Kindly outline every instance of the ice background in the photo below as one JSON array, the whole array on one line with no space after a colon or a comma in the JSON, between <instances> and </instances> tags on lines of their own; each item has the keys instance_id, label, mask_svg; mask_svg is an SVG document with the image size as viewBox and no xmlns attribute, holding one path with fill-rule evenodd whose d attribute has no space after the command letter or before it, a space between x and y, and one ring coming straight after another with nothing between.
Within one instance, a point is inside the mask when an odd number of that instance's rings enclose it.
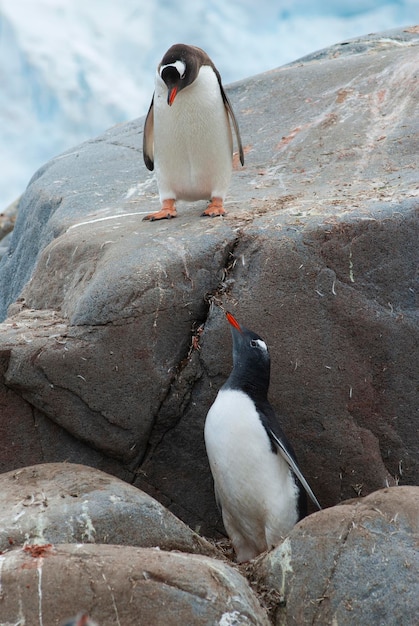
<instances>
[{"instance_id":1,"label":"ice background","mask_svg":"<svg viewBox=\"0 0 419 626\"><path fill-rule=\"evenodd\" d=\"M257 0L19 0L0 0L0 211L22 193L33 173L50 158L104 131L115 124L143 116L147 111L152 93L156 65L170 45L180 42L198 45L206 50L220 70L224 85L285 64L314 51L357 36L419 23L419 0Z\"/></svg>"}]
</instances>

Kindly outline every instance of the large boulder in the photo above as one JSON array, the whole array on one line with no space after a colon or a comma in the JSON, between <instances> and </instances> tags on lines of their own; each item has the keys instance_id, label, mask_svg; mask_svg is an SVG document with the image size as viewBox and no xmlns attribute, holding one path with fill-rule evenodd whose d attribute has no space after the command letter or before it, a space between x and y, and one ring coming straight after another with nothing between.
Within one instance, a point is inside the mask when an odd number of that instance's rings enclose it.
<instances>
[{"instance_id":1,"label":"large boulder","mask_svg":"<svg viewBox=\"0 0 419 626\"><path fill-rule=\"evenodd\" d=\"M295 63L237 83L228 89L241 129L246 155L246 167L234 172L226 219L200 219L203 203L180 205L178 219L157 223L142 222L143 215L159 206L155 181L142 164L141 145L143 119L124 124L53 159L35 174L22 198L10 248L0 265L0 290L4 320L0 330L1 470L6 471L32 463L67 460L93 465L134 483L160 500L195 529L214 535L222 531L203 443L203 423L209 407L231 367L231 345L228 326L216 303L232 309L240 322L261 334L270 346L272 358L271 400L282 415L283 427L295 447L302 468L324 506L398 482L417 483L419 458L411 419L417 415L417 373L419 369L417 289L418 235L416 145L418 36L413 28L343 43Z\"/></svg>"},{"instance_id":2,"label":"large boulder","mask_svg":"<svg viewBox=\"0 0 419 626\"><path fill-rule=\"evenodd\" d=\"M146 547L157 547L163 550L172 550L216 556L221 556L212 545L196 534L162 505L147 494L119 479L98 470L81 465L65 463L52 463L22 468L0 475L0 554L11 547L40 544L87 543L113 544Z\"/></svg>"},{"instance_id":3,"label":"large boulder","mask_svg":"<svg viewBox=\"0 0 419 626\"><path fill-rule=\"evenodd\" d=\"M268 626L269 620L244 578L231 566L208 557L126 546L66 544L56 546L45 544L12 550L0 557L2 565L0 619L2 624L44 624L50 626L60 625L75 613L86 612L101 626L113 624L147 626L152 625L177 626L181 624L199 626L218 624L225 626Z\"/></svg>"},{"instance_id":4,"label":"large boulder","mask_svg":"<svg viewBox=\"0 0 419 626\"><path fill-rule=\"evenodd\" d=\"M275 625L300 626L311 624L350 626L364 624L395 626L409 626L417 621L419 613L419 487L392 487L320 512L304 520L294 528L280 547L260 558L252 565L254 585L270 605L271 616Z\"/></svg>"}]
</instances>

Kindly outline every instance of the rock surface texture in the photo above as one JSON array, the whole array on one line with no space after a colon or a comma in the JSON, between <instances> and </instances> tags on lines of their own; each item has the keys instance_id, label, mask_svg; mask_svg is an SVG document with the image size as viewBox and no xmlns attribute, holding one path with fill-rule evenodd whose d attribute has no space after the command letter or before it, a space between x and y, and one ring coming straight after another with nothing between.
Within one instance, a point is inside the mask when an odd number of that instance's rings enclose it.
<instances>
[{"instance_id":1,"label":"rock surface texture","mask_svg":"<svg viewBox=\"0 0 419 626\"><path fill-rule=\"evenodd\" d=\"M265 612L259 605L246 580L233 567L209 557L162 551L150 548L137 548L128 546L67 544L53 546L47 544L43 546L21 548L9 552L1 557L3 598L0 607L2 623L56 626L82 609L101 626L119 625L160 626L198 625L209 626L216 624L228 626L268 626L269 622Z\"/></svg>"},{"instance_id":2,"label":"rock surface texture","mask_svg":"<svg viewBox=\"0 0 419 626\"><path fill-rule=\"evenodd\" d=\"M414 27L339 44L295 63L229 86L228 92L238 119L246 154L245 168L234 171L225 219L200 219L204 203L178 205L178 219L156 223L142 222L143 215L159 207L156 184L143 165L141 152L143 119L124 124L53 159L35 174L22 198L10 248L0 265L0 289L4 321L0 327L0 455L2 472L42 462L72 461L96 467L143 488L196 530L213 537L222 531L203 443L205 414L232 367L229 328L217 303L232 311L240 322L259 333L270 347L272 362L270 400L282 416L283 426L297 453L300 465L324 507L398 482L417 484L419 471L417 438L419 349L418 298L418 67L419 37Z\"/></svg>"},{"instance_id":3,"label":"rock surface texture","mask_svg":"<svg viewBox=\"0 0 419 626\"><path fill-rule=\"evenodd\" d=\"M218 551L212 545L196 534L153 498L134 487L110 475L86 466L64 463L52 463L24 468L0 475L0 553L16 546L44 544L84 543L112 544L145 547L158 547L163 550L173 550L219 557Z\"/></svg>"},{"instance_id":4,"label":"rock surface texture","mask_svg":"<svg viewBox=\"0 0 419 626\"><path fill-rule=\"evenodd\" d=\"M308 517L295 527L281 546L254 563L254 578L262 593L267 593L274 607L271 614L275 625L302 626L307 624L344 626L366 624L393 626L409 626L417 622L419 611L419 487L394 487L379 491L357 501L350 501Z\"/></svg>"}]
</instances>

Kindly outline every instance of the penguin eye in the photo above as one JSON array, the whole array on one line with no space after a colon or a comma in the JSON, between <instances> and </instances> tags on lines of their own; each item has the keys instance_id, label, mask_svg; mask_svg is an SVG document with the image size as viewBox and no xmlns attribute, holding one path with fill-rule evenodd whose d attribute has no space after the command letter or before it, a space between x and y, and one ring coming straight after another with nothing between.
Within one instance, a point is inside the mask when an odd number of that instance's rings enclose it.
<instances>
[{"instance_id":1,"label":"penguin eye","mask_svg":"<svg viewBox=\"0 0 419 626\"><path fill-rule=\"evenodd\" d=\"M162 65L160 68L160 75L162 78L163 71L167 68L175 68L178 74L180 79L184 79L186 72L186 65L183 61L179 60L178 60L173 63L165 64L167 65Z\"/></svg>"},{"instance_id":2,"label":"penguin eye","mask_svg":"<svg viewBox=\"0 0 419 626\"><path fill-rule=\"evenodd\" d=\"M267 352L267 347L264 341L260 339L255 339L257 340L252 339L250 342L251 347L254 347L252 348L258 347L264 351Z\"/></svg>"},{"instance_id":3,"label":"penguin eye","mask_svg":"<svg viewBox=\"0 0 419 626\"><path fill-rule=\"evenodd\" d=\"M186 69L186 64L181 60L177 60L173 65L177 70L179 74L180 79L182 79L185 77Z\"/></svg>"}]
</instances>

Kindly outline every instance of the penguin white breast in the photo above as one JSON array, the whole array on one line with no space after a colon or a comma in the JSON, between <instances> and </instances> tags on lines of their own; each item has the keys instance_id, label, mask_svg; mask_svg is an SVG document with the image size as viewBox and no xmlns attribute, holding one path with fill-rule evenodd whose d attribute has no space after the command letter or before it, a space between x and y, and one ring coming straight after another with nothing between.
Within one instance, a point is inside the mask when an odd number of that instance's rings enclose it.
<instances>
[{"instance_id":1,"label":"penguin white breast","mask_svg":"<svg viewBox=\"0 0 419 626\"><path fill-rule=\"evenodd\" d=\"M232 136L227 112L223 102L217 77L210 66L202 66L194 82L178 92L172 106L167 105L167 87L162 79L157 74L154 102L154 152L156 176L161 200L172 198L192 201L217 197L224 199L230 181L232 168Z\"/></svg>"},{"instance_id":2,"label":"penguin white breast","mask_svg":"<svg viewBox=\"0 0 419 626\"><path fill-rule=\"evenodd\" d=\"M298 520L298 490L289 467L280 454L273 453L271 443L254 404L250 397L240 390L221 389L207 416L204 431L206 447L216 491L223 511L223 520L240 560L245 560L277 544L289 531ZM253 547L247 551L246 545ZM240 551L245 557L240 559Z\"/></svg>"}]
</instances>

